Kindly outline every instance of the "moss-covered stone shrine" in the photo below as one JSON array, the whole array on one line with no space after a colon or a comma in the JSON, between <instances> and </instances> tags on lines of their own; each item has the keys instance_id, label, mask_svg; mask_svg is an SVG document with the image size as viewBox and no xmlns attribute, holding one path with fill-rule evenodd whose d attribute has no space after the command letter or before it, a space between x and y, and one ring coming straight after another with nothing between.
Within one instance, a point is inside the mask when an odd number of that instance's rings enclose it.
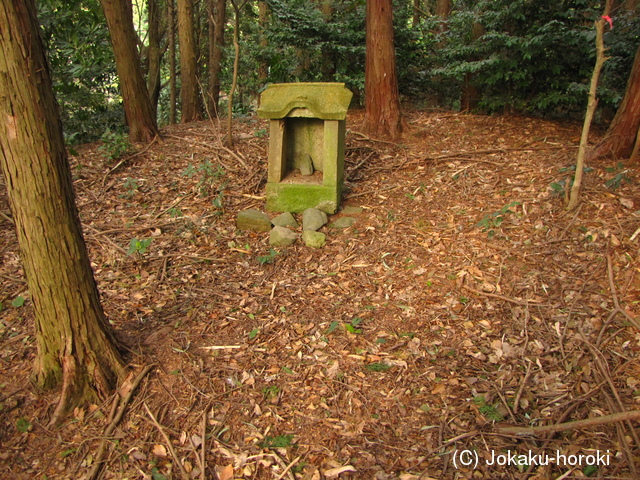
<instances>
[{"instance_id":1,"label":"moss-covered stone shrine","mask_svg":"<svg viewBox=\"0 0 640 480\"><path fill-rule=\"evenodd\" d=\"M276 212L298 212L314 207L331 214L337 212L343 187L346 114L353 94L341 83L290 83L269 85L261 95L258 116L270 120L269 136L268 171L266 191L267 209Z\"/></svg>"}]
</instances>

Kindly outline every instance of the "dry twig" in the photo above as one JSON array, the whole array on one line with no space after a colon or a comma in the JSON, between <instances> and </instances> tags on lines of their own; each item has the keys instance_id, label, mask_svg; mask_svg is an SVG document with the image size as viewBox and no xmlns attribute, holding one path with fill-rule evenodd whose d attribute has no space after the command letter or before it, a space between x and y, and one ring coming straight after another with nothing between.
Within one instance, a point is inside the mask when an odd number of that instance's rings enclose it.
<instances>
[{"instance_id":1,"label":"dry twig","mask_svg":"<svg viewBox=\"0 0 640 480\"><path fill-rule=\"evenodd\" d=\"M173 447L172 443L170 439L162 427L158 422L153 414L146 404L145 402L143 405L154 426L156 427L164 439L171 454L181 473L182 477L186 480L190 480L189 476L176 453Z\"/></svg>"},{"instance_id":2,"label":"dry twig","mask_svg":"<svg viewBox=\"0 0 640 480\"><path fill-rule=\"evenodd\" d=\"M102 182L103 187L106 181L107 177L114 172L131 159L144 153L159 139L159 135L156 135L154 138L146 147L139 151L122 159L104 175Z\"/></svg>"},{"instance_id":3,"label":"dry twig","mask_svg":"<svg viewBox=\"0 0 640 480\"><path fill-rule=\"evenodd\" d=\"M86 478L86 480L93 480L97 478L103 463L103 458L106 448L107 440L111 435L122 419L126 409L137 388L146 375L155 367L155 363L145 367L132 382L130 390L120 403L117 413L111 422L105 430L103 434L103 438L94 459L93 465L89 473Z\"/></svg>"},{"instance_id":4,"label":"dry twig","mask_svg":"<svg viewBox=\"0 0 640 480\"><path fill-rule=\"evenodd\" d=\"M520 436L537 436L544 433L556 433L561 431L565 431L588 428L601 425L624 421L629 421L640 420L640 410L632 410L603 416L570 422L533 427L511 426L499 426L496 430L497 434Z\"/></svg>"}]
</instances>

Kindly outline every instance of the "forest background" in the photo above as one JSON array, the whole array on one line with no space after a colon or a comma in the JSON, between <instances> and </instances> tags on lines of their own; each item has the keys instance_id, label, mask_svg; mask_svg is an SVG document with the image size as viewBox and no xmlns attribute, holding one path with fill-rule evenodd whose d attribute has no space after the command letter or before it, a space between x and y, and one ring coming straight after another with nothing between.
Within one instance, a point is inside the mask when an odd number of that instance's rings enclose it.
<instances>
[{"instance_id":1,"label":"forest background","mask_svg":"<svg viewBox=\"0 0 640 480\"><path fill-rule=\"evenodd\" d=\"M236 46L239 50L237 90L231 110L236 116L254 113L260 92L271 82L342 81L354 92L353 106L364 105L365 49L365 0L268 0L264 1L186 0L177 3L164 0L134 0L131 6L137 33L137 49L159 125L226 115ZM472 111L478 113L513 113L552 118L578 119L583 115L595 56L593 23L602 13L601 1L504 0L456 1L395 0L394 5L395 47L400 95L405 106ZM102 8L98 0L37 0L37 4L53 74L55 94L60 104L67 143L71 145L102 139L116 149L126 144L125 121L114 57ZM623 97L638 44L640 21L637 15L637 1L625 1L616 7L615 26L605 34L607 57L598 91L599 103L595 121L605 124L611 120ZM199 94L192 100L196 114L181 115L186 100L178 101L184 77L193 75L187 65L194 65ZM179 35L191 34L195 45L191 64L181 58ZM178 9L185 5L192 21L187 32L178 28ZM234 44L234 22L238 19L237 44Z\"/></svg>"}]
</instances>

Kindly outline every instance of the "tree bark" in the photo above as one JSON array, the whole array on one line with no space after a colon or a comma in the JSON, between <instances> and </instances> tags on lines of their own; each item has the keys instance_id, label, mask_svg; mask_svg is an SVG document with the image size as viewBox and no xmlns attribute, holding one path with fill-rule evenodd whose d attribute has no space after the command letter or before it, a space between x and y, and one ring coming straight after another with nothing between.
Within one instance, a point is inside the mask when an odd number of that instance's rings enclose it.
<instances>
[{"instance_id":1,"label":"tree bark","mask_svg":"<svg viewBox=\"0 0 640 480\"><path fill-rule=\"evenodd\" d=\"M627 83L625 95L621 104L617 111L615 116L602 141L596 146L591 158L605 157L624 158L631 158L634 151L634 147L639 148L636 144L640 128L640 46L637 51L631 73Z\"/></svg>"},{"instance_id":2,"label":"tree bark","mask_svg":"<svg viewBox=\"0 0 640 480\"><path fill-rule=\"evenodd\" d=\"M435 12L436 16L440 17L441 19L446 20L451 12L452 8L452 0L437 0L436 5Z\"/></svg>"},{"instance_id":3,"label":"tree bark","mask_svg":"<svg viewBox=\"0 0 640 480\"><path fill-rule=\"evenodd\" d=\"M258 21L260 34L259 39L260 48L263 52L268 46L268 40L264 32L266 30L268 18L268 7L265 0L258 0ZM268 76L268 65L264 57L261 57L259 61L258 70L258 83L261 85L267 82L266 81Z\"/></svg>"},{"instance_id":4,"label":"tree bark","mask_svg":"<svg viewBox=\"0 0 640 480\"><path fill-rule=\"evenodd\" d=\"M198 120L201 120L197 80L197 69L193 14L193 0L177 0L178 34L178 39L180 50L181 103L182 107L181 112L181 123L185 123Z\"/></svg>"},{"instance_id":5,"label":"tree bark","mask_svg":"<svg viewBox=\"0 0 640 480\"><path fill-rule=\"evenodd\" d=\"M365 74L365 128L370 134L395 138L401 135L404 124L400 108L397 80L394 41L392 0L367 0L366 13L366 51Z\"/></svg>"},{"instance_id":6,"label":"tree bark","mask_svg":"<svg viewBox=\"0 0 640 480\"><path fill-rule=\"evenodd\" d=\"M588 103L582 130L580 143L577 157L575 175L571 188L569 201L566 207L567 210L572 210L577 206L579 199L579 194L582 182L590 127L598 103L596 95L601 70L606 60L603 36L606 22L604 18L609 16L612 0L606 0L603 16L595 22L596 37L595 41L596 47L596 61L590 83Z\"/></svg>"},{"instance_id":7,"label":"tree bark","mask_svg":"<svg viewBox=\"0 0 640 480\"><path fill-rule=\"evenodd\" d=\"M418 26L421 20L422 15L423 11L422 4L422 0L413 0L413 8L412 21L412 25L414 28Z\"/></svg>"},{"instance_id":8,"label":"tree bark","mask_svg":"<svg viewBox=\"0 0 640 480\"><path fill-rule=\"evenodd\" d=\"M160 67L163 54L163 50L161 47L161 42L164 35L161 29L161 10L159 0L147 0L148 14L148 36L149 40L148 55L147 87L152 108L157 117L157 109L161 85Z\"/></svg>"},{"instance_id":9,"label":"tree bark","mask_svg":"<svg viewBox=\"0 0 640 480\"><path fill-rule=\"evenodd\" d=\"M210 28L213 28L213 37L210 36L209 55L209 73L208 94L209 110L213 116L219 117L220 80L219 76L221 68L222 56L224 44L224 37L226 21L226 0L209 0L210 8Z\"/></svg>"},{"instance_id":10,"label":"tree bark","mask_svg":"<svg viewBox=\"0 0 640 480\"><path fill-rule=\"evenodd\" d=\"M129 137L132 142L149 142L159 133L156 121L156 117L150 101L146 84L142 74L140 62L136 47L137 37L133 25L133 21L130 8L128 8L126 0L101 0L107 23L114 52L127 123L129 127Z\"/></svg>"},{"instance_id":11,"label":"tree bark","mask_svg":"<svg viewBox=\"0 0 640 480\"><path fill-rule=\"evenodd\" d=\"M477 86L474 83L475 74L468 72L465 75L461 93L461 109L464 111L473 111L477 106L481 97L481 93ZM485 30L481 23L477 22L473 23L471 31L471 40L476 41L485 34ZM469 61L477 60L477 57L470 57Z\"/></svg>"},{"instance_id":12,"label":"tree bark","mask_svg":"<svg viewBox=\"0 0 640 480\"><path fill-rule=\"evenodd\" d=\"M124 366L110 327L103 312L82 234L57 104L54 98L50 76L40 36L34 0L0 1L0 132L0 161L8 188L8 193L19 242L24 270L34 308L37 351L34 368L35 382L46 389L62 386L62 395L52 420L58 420L74 406L99 397L104 398L124 375Z\"/></svg>"},{"instance_id":13,"label":"tree bark","mask_svg":"<svg viewBox=\"0 0 640 480\"><path fill-rule=\"evenodd\" d=\"M176 124L176 119L177 91L176 83L176 50L175 41L176 35L175 28L176 24L175 17L175 7L174 0L168 0L167 3L168 12L169 32L168 48L169 48L169 77L170 92L169 115L169 124Z\"/></svg>"},{"instance_id":14,"label":"tree bark","mask_svg":"<svg viewBox=\"0 0 640 480\"><path fill-rule=\"evenodd\" d=\"M233 117L233 100L237 84L240 52L239 38L240 22L240 10L245 5L247 0L243 0L239 5L236 0L231 0L231 3L234 10L234 27L233 40L235 56L234 57L232 84L229 93L228 101L227 126L228 133L227 136L226 143L229 148L233 148L233 125L232 121Z\"/></svg>"},{"instance_id":15,"label":"tree bark","mask_svg":"<svg viewBox=\"0 0 640 480\"><path fill-rule=\"evenodd\" d=\"M322 81L329 82L333 80L336 72L335 61L331 52L327 47L327 45L323 45L322 50L322 63L321 67L322 71ZM332 22L334 11L333 4L333 0L321 0L320 4L320 8L324 22L328 24Z\"/></svg>"}]
</instances>

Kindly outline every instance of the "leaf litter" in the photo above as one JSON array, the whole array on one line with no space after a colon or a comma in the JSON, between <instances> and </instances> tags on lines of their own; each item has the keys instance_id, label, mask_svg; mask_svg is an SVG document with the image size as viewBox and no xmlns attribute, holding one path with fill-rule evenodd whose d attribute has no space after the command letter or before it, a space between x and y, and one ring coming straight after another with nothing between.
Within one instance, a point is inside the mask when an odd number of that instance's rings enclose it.
<instances>
[{"instance_id":1,"label":"leaf litter","mask_svg":"<svg viewBox=\"0 0 640 480\"><path fill-rule=\"evenodd\" d=\"M123 162L104 159L97 144L82 146L71 160L78 203L92 263L107 316L128 349L132 370L156 364L134 394L121 423L111 432L100 478L404 479L453 478L550 479L595 475L599 478L637 478L638 437L631 420L536 436L499 433L504 426L530 427L589 419L635 410L640 400L638 231L640 196L637 165L628 165L616 189L605 184L621 172L614 161L590 164L579 210L566 214L558 186L569 180L581 126L572 124L514 117L493 117L433 112L409 112L411 129L400 144L376 141L360 133L363 112L353 112L348 120L344 206L362 207L354 225L344 230L325 228L329 242L321 249L308 249L299 243L276 252L268 245L268 235L236 231L234 218L241 209L263 209L268 139L259 134L266 123L251 118L236 122L237 150L230 153L219 144L220 133L208 122L165 127L162 139ZM77 410L65 426L56 432L45 428L56 395L25 387L34 357L33 314L21 267L13 227L3 214L0 313L2 388L0 395L0 464L10 478L86 479L110 416L111 401ZM611 454L609 465L489 465L492 453L588 455L597 451ZM477 469L456 463L461 450L477 452ZM2 188L0 210L9 216L9 206Z\"/></svg>"}]
</instances>

